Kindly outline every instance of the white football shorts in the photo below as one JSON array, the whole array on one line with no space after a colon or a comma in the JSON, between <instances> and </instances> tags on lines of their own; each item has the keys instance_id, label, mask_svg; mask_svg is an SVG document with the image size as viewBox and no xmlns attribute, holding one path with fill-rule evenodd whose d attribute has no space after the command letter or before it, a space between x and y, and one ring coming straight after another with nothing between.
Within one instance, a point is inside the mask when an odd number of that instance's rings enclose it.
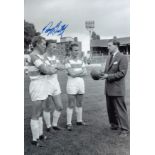
<instances>
[{"instance_id":1,"label":"white football shorts","mask_svg":"<svg viewBox=\"0 0 155 155\"><path fill-rule=\"evenodd\" d=\"M47 99L49 90L48 88L48 84L46 78L39 78L41 79L37 79L31 80L29 88L29 91L31 98L32 101L44 100Z\"/></svg>"},{"instance_id":2,"label":"white football shorts","mask_svg":"<svg viewBox=\"0 0 155 155\"><path fill-rule=\"evenodd\" d=\"M47 77L48 85L49 89L49 93L48 94L52 96L55 96L61 94L61 90L59 82L57 78L53 78L53 79Z\"/></svg>"},{"instance_id":3,"label":"white football shorts","mask_svg":"<svg viewBox=\"0 0 155 155\"><path fill-rule=\"evenodd\" d=\"M66 88L67 94L74 94L72 95L79 94L84 94L85 92L85 88L84 79L79 77L75 78L70 78L68 79Z\"/></svg>"}]
</instances>

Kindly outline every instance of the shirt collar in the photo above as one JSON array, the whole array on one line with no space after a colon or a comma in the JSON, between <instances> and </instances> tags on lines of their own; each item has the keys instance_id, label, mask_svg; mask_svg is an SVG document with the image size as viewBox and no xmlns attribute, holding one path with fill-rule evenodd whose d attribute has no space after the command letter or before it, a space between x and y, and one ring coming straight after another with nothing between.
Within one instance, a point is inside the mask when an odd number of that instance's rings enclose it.
<instances>
[{"instance_id":1,"label":"shirt collar","mask_svg":"<svg viewBox=\"0 0 155 155\"><path fill-rule=\"evenodd\" d=\"M113 54L113 57L120 51L116 50Z\"/></svg>"}]
</instances>

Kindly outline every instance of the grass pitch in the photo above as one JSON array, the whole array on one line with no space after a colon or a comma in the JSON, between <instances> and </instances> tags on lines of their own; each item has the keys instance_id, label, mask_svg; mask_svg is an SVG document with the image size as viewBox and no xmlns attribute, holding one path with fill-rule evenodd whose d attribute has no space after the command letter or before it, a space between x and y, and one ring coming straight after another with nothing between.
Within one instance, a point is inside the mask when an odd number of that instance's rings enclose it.
<instances>
[{"instance_id":1,"label":"grass pitch","mask_svg":"<svg viewBox=\"0 0 155 155\"><path fill-rule=\"evenodd\" d=\"M83 119L90 124L88 126L80 127L75 125L76 119L75 110L73 116L73 131L70 132L65 129L66 123L66 114L67 98L65 89L66 85L67 76L63 72L59 74L59 79L62 91L62 98L64 109L61 116L59 121L59 125L64 128L64 130L58 131L52 131L50 134L45 132L46 135L50 137L50 140L46 141L45 143L47 147L43 148L36 148L30 144L31 138L32 138L30 128L31 106L32 103L28 92L29 82L27 75L25 75L25 80L24 84L25 88L24 87L25 92L24 103L25 101L24 110L24 151L25 155L129 155L130 145L130 137L123 138L119 138L117 132L112 132L109 128L108 118L107 115L105 98L104 93L104 81L93 81L89 76L85 78L86 92L84 100L83 111ZM129 68L126 78L126 101L128 109L128 113L130 110L129 104L130 102L130 81L129 74L130 70ZM52 110L54 110L54 106L52 104Z\"/></svg>"}]
</instances>

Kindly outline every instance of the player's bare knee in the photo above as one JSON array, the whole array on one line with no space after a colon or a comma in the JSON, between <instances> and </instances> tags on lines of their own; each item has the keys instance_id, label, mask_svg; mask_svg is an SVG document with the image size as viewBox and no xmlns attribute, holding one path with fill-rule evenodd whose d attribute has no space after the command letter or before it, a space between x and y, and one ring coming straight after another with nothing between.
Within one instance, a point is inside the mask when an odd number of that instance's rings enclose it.
<instances>
[{"instance_id":1,"label":"player's bare knee","mask_svg":"<svg viewBox=\"0 0 155 155\"><path fill-rule=\"evenodd\" d=\"M63 110L63 105L60 105L56 107L56 110L60 112Z\"/></svg>"},{"instance_id":2,"label":"player's bare knee","mask_svg":"<svg viewBox=\"0 0 155 155\"><path fill-rule=\"evenodd\" d=\"M43 109L45 111L50 112L51 110L51 106L49 106L46 104Z\"/></svg>"},{"instance_id":3,"label":"player's bare knee","mask_svg":"<svg viewBox=\"0 0 155 155\"><path fill-rule=\"evenodd\" d=\"M32 114L31 119L36 120L38 120L40 116L40 113L35 113L37 114Z\"/></svg>"},{"instance_id":4,"label":"player's bare knee","mask_svg":"<svg viewBox=\"0 0 155 155\"><path fill-rule=\"evenodd\" d=\"M79 102L75 104L77 105L76 106L80 108L81 106L82 108L83 102Z\"/></svg>"},{"instance_id":5,"label":"player's bare knee","mask_svg":"<svg viewBox=\"0 0 155 155\"><path fill-rule=\"evenodd\" d=\"M81 105L75 105L79 108L81 108L83 106Z\"/></svg>"},{"instance_id":6,"label":"player's bare knee","mask_svg":"<svg viewBox=\"0 0 155 155\"><path fill-rule=\"evenodd\" d=\"M73 103L69 103L68 106L69 108L73 109L74 108L74 104Z\"/></svg>"},{"instance_id":7,"label":"player's bare knee","mask_svg":"<svg viewBox=\"0 0 155 155\"><path fill-rule=\"evenodd\" d=\"M49 108L44 108L43 111L47 112L51 112L51 109Z\"/></svg>"}]
</instances>

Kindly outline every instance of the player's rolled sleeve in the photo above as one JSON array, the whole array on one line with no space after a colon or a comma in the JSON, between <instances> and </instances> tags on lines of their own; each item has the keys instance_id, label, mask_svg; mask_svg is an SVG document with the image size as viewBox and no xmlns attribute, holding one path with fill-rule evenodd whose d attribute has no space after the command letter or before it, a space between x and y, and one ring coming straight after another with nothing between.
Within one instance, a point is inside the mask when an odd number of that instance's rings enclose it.
<instances>
[{"instance_id":1,"label":"player's rolled sleeve","mask_svg":"<svg viewBox=\"0 0 155 155\"><path fill-rule=\"evenodd\" d=\"M68 62L67 64L66 62L65 67L67 69L71 68L71 66Z\"/></svg>"}]
</instances>

